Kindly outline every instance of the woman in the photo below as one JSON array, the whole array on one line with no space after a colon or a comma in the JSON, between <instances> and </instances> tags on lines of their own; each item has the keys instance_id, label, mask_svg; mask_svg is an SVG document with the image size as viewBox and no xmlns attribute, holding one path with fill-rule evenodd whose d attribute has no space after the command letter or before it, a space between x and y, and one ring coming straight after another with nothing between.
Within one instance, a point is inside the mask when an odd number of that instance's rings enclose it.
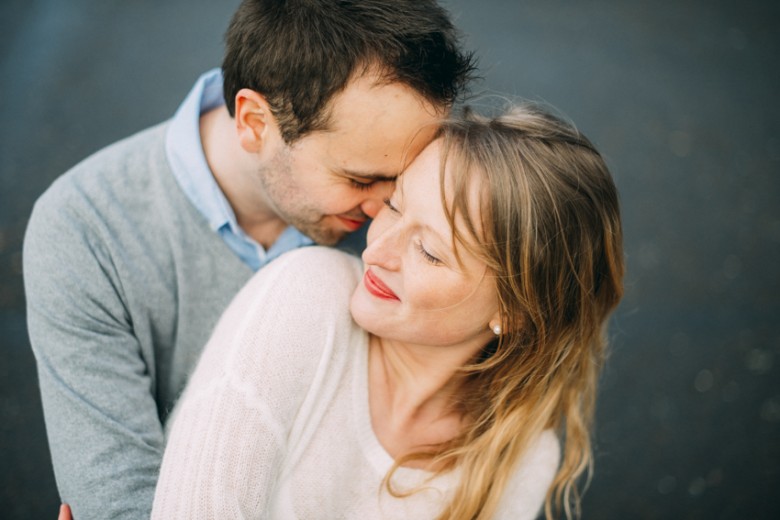
<instances>
[{"instance_id":1,"label":"woman","mask_svg":"<svg viewBox=\"0 0 780 520\"><path fill-rule=\"evenodd\" d=\"M604 358L604 323L622 295L623 258L617 193L603 160L587 139L572 127L536 109L521 106L492 121L471 115L443 124L436 140L407 168L393 196L371 225L362 265L355 258L322 247L295 251L264 269L237 296L218 324L175 414L156 492L154 518L437 518L441 519L534 518L543 504L548 518L561 510L569 517L578 514L577 480L592 467L589 434L598 372Z\"/></svg>"}]
</instances>

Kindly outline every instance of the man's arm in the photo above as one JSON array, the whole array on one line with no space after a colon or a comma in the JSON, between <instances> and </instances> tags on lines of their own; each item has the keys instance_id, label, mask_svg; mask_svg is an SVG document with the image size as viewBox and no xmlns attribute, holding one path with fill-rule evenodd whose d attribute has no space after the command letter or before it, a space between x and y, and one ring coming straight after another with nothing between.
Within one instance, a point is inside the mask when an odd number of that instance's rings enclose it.
<instances>
[{"instance_id":1,"label":"man's arm","mask_svg":"<svg viewBox=\"0 0 780 520\"><path fill-rule=\"evenodd\" d=\"M133 325L123 300L123 286L100 234L106 232L89 212L90 204L78 190L61 190L51 190L37 203L29 224L24 244L24 273L30 338L36 358L46 424L56 479L62 500L70 504L75 518L82 520L93 518L149 518L163 446L163 435L152 390L153 385L148 366L133 332Z\"/></svg>"}]
</instances>

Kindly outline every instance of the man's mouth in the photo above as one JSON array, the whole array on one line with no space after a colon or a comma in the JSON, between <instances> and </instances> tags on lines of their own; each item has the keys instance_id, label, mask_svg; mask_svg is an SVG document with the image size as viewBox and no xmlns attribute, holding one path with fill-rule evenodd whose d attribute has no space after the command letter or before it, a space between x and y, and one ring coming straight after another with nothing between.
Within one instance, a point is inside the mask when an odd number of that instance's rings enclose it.
<instances>
[{"instance_id":1,"label":"man's mouth","mask_svg":"<svg viewBox=\"0 0 780 520\"><path fill-rule=\"evenodd\" d=\"M361 219L350 218L342 215L338 215L337 217L345 226L350 231L355 231L361 227L365 223L366 219L365 218Z\"/></svg>"}]
</instances>

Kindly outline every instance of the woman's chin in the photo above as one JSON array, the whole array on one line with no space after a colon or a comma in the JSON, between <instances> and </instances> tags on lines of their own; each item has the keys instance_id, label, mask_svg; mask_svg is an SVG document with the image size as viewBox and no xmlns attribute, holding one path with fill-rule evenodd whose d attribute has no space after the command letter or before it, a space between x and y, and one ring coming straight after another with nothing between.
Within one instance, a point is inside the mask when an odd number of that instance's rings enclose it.
<instances>
[{"instance_id":1,"label":"woman's chin","mask_svg":"<svg viewBox=\"0 0 780 520\"><path fill-rule=\"evenodd\" d=\"M365 289L366 288L359 284L352 296L350 303L350 312L355 323L363 329L373 335L379 336L383 336L383 322L386 322L388 318L388 313L380 308L380 302Z\"/></svg>"}]
</instances>

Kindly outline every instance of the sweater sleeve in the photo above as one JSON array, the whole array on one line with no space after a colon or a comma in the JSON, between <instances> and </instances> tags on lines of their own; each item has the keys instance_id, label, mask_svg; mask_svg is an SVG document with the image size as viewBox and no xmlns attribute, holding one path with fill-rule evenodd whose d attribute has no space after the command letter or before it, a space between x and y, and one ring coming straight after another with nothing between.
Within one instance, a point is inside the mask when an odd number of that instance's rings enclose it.
<instances>
[{"instance_id":1,"label":"sweater sleeve","mask_svg":"<svg viewBox=\"0 0 780 520\"><path fill-rule=\"evenodd\" d=\"M24 243L24 274L29 335L36 358L39 381L54 471L62 500L71 504L75 519L86 520L94 518L135 519L148 517L163 450L163 434L152 389L153 385L122 296L123 290L110 256L100 238L99 224L90 213L89 204L77 190L64 190L58 185L39 200L30 219Z\"/></svg>"},{"instance_id":2,"label":"sweater sleeve","mask_svg":"<svg viewBox=\"0 0 780 520\"><path fill-rule=\"evenodd\" d=\"M331 249L312 247L286 254L258 273L236 297L221 318L174 413L155 497L152 517L158 519L195 518L266 518L275 484L282 471L293 426L304 421L312 412L310 404L318 398L328 380L337 380L347 354L337 347L351 344L351 335L357 333L348 311L349 298L361 271L357 259Z\"/></svg>"}]
</instances>

